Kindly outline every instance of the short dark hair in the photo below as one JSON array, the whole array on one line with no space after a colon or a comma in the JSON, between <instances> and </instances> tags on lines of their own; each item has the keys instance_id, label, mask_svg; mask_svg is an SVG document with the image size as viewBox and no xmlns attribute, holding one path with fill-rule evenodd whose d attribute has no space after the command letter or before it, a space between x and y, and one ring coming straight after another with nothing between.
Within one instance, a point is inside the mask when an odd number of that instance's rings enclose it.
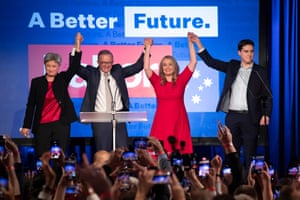
<instances>
[{"instance_id":1,"label":"short dark hair","mask_svg":"<svg viewBox=\"0 0 300 200\"><path fill-rule=\"evenodd\" d=\"M103 55L111 55L113 61L113 55L111 51L106 49L102 50L100 50L98 54L98 58L97 56L98 60L100 56Z\"/></svg>"},{"instance_id":2,"label":"short dark hair","mask_svg":"<svg viewBox=\"0 0 300 200\"><path fill-rule=\"evenodd\" d=\"M254 48L254 42L252 40L248 39L245 39L241 40L238 44L238 48L239 52L245 45L252 45Z\"/></svg>"}]
</instances>

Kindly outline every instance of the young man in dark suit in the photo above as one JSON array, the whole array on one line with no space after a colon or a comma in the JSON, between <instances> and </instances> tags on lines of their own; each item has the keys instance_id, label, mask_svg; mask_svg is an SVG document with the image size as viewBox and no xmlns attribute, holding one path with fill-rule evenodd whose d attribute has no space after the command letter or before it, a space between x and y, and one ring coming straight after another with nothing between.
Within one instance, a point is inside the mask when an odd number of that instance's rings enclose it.
<instances>
[{"instance_id":1,"label":"young man in dark suit","mask_svg":"<svg viewBox=\"0 0 300 200\"><path fill-rule=\"evenodd\" d=\"M270 117L272 109L272 94L269 85L269 79L267 69L259 65L255 64L253 60L254 56L254 42L248 39L240 41L238 45L238 55L240 56L240 60L231 60L227 62L213 58L202 44L198 36L194 35L193 39L196 43L198 47L198 54L207 65L212 68L225 73L226 75L222 92L217 107L217 111L227 112L225 122L229 129L232 131L233 143L238 152L243 145L245 166L248 170L253 156L257 155L256 154L257 140L260 126L265 126L269 124Z\"/></svg>"}]
</instances>

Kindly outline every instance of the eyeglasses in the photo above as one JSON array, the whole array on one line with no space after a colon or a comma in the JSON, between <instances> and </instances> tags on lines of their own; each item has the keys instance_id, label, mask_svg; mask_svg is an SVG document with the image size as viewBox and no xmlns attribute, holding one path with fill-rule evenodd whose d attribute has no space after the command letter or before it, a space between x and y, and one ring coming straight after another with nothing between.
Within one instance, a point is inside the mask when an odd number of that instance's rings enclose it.
<instances>
[{"instance_id":1,"label":"eyeglasses","mask_svg":"<svg viewBox=\"0 0 300 200\"><path fill-rule=\"evenodd\" d=\"M100 62L102 61L98 62L101 64L99 65L111 65L113 63L111 62Z\"/></svg>"}]
</instances>

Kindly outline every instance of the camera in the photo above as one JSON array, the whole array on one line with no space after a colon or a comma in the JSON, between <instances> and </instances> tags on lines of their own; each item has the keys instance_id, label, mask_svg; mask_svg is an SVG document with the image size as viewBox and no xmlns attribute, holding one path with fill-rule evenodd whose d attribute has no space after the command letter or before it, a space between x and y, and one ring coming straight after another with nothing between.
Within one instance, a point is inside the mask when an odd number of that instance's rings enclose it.
<instances>
[{"instance_id":1,"label":"camera","mask_svg":"<svg viewBox=\"0 0 300 200\"><path fill-rule=\"evenodd\" d=\"M65 160L64 167L64 169L65 173L69 174L69 177L67 177L71 180L75 180L76 178L76 161L74 160Z\"/></svg>"},{"instance_id":2,"label":"camera","mask_svg":"<svg viewBox=\"0 0 300 200\"><path fill-rule=\"evenodd\" d=\"M206 176L209 172L210 165L209 164L209 159L208 161L205 157L205 159L203 159L199 162L198 175L200 177L206 177Z\"/></svg>"},{"instance_id":3,"label":"camera","mask_svg":"<svg viewBox=\"0 0 300 200\"><path fill-rule=\"evenodd\" d=\"M170 176L170 173L168 172L157 171L155 175L153 176L152 180L153 184L167 184L169 180Z\"/></svg>"},{"instance_id":4,"label":"camera","mask_svg":"<svg viewBox=\"0 0 300 200\"><path fill-rule=\"evenodd\" d=\"M51 159L59 159L59 158L61 155L61 149L59 144L58 141L55 140L51 142L50 155L51 153Z\"/></svg>"},{"instance_id":5,"label":"camera","mask_svg":"<svg viewBox=\"0 0 300 200\"><path fill-rule=\"evenodd\" d=\"M133 140L133 145L134 149L147 149L148 145L148 138L137 138Z\"/></svg>"}]
</instances>

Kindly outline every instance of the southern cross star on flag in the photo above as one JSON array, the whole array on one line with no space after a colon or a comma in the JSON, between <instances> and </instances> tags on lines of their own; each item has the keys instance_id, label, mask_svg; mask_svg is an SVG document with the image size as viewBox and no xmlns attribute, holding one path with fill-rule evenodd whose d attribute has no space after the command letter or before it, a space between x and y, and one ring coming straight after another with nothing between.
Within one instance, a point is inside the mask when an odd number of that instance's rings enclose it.
<instances>
[{"instance_id":1,"label":"southern cross star on flag","mask_svg":"<svg viewBox=\"0 0 300 200\"><path fill-rule=\"evenodd\" d=\"M184 99L187 112L215 112L217 104L219 97L219 75L218 71L208 67L203 61L198 61L196 68L191 78L188 83L187 87L186 87ZM180 72L187 65L188 61L178 61L180 68Z\"/></svg>"}]
</instances>

